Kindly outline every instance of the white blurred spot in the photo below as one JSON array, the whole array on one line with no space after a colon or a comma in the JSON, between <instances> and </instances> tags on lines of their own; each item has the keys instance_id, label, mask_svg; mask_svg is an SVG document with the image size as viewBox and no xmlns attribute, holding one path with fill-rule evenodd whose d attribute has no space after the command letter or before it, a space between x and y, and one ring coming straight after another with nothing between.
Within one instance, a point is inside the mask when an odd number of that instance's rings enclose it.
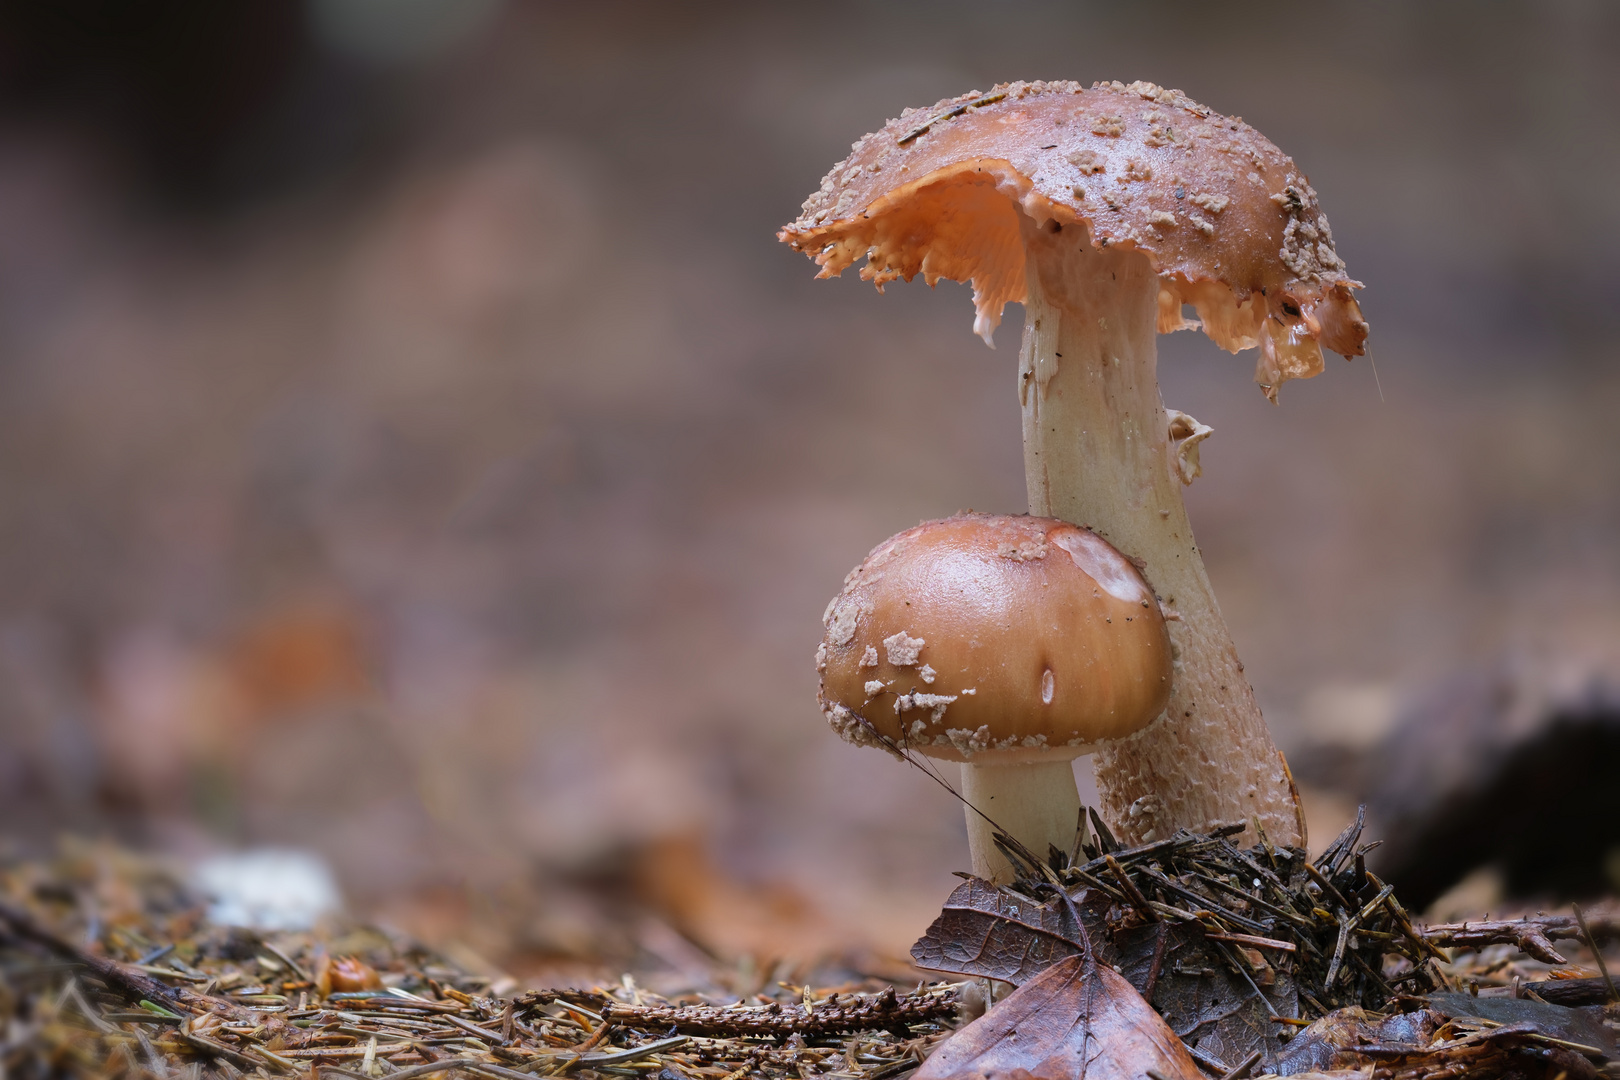
<instances>
[{"instance_id":1,"label":"white blurred spot","mask_svg":"<svg viewBox=\"0 0 1620 1080\"><path fill-rule=\"evenodd\" d=\"M1332 683L1317 687L1306 695L1301 711L1299 732L1317 743L1365 749L1377 744L1395 724L1397 699L1394 688L1386 683L1369 682L1365 683Z\"/></svg>"},{"instance_id":2,"label":"white blurred spot","mask_svg":"<svg viewBox=\"0 0 1620 1080\"><path fill-rule=\"evenodd\" d=\"M502 0L310 0L311 27L318 41L334 51L379 64L397 64L430 59L470 39L486 26L502 5Z\"/></svg>"},{"instance_id":3,"label":"white blurred spot","mask_svg":"<svg viewBox=\"0 0 1620 1080\"><path fill-rule=\"evenodd\" d=\"M341 910L341 897L331 871L322 859L309 852L267 848L218 856L205 860L195 868L195 885L210 897L209 919L219 924L265 930L303 930L312 928L321 917Z\"/></svg>"}]
</instances>

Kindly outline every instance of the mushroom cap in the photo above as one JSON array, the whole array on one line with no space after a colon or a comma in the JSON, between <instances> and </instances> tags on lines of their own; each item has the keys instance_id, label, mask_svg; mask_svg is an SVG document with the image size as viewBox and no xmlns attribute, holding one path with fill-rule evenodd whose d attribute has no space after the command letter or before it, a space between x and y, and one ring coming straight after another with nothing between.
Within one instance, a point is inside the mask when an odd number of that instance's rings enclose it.
<instances>
[{"instance_id":1,"label":"mushroom cap","mask_svg":"<svg viewBox=\"0 0 1620 1080\"><path fill-rule=\"evenodd\" d=\"M1161 278L1159 332L1199 326L1182 318L1182 303L1194 304L1207 334L1229 352L1261 345L1256 379L1273 399L1280 382L1321 372L1323 345L1348 357L1362 354L1367 328L1351 291L1362 286L1347 277L1313 189L1288 156L1250 126L1151 83L1015 82L945 100L926 110L911 109L858 142L777 237L816 259L823 277L836 276L864 255L863 278L882 285L897 278L973 282L977 330L988 341L1006 303L1025 300L1025 257L1018 214L1064 226L1081 222L1096 246L1141 251Z\"/></svg>"},{"instance_id":2,"label":"mushroom cap","mask_svg":"<svg viewBox=\"0 0 1620 1080\"><path fill-rule=\"evenodd\" d=\"M1166 706L1171 686L1171 649L1159 603L1138 570L1112 546L1083 527L1053 519L968 512L908 529L878 546L848 577L824 615L825 637L817 653L821 706L834 730L857 745L893 745L936 757L997 763L1080 756L1102 741L1124 737L1152 722Z\"/></svg>"}]
</instances>

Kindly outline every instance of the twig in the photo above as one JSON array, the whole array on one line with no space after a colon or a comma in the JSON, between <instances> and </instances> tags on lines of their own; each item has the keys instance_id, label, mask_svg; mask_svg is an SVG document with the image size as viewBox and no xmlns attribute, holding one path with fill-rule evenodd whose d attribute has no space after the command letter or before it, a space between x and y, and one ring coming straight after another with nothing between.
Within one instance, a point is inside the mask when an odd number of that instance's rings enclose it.
<instances>
[{"instance_id":1,"label":"twig","mask_svg":"<svg viewBox=\"0 0 1620 1080\"><path fill-rule=\"evenodd\" d=\"M580 1063L595 1066L620 1064L633 1061L684 1045L691 1040L685 1034L672 1037L614 1053L584 1055L579 1059Z\"/></svg>"},{"instance_id":2,"label":"twig","mask_svg":"<svg viewBox=\"0 0 1620 1080\"><path fill-rule=\"evenodd\" d=\"M390 1080L410 1080L410 1078L457 1068L470 1068L484 1063L475 1059L455 1057L448 1057L438 1061L428 1062L418 1065L405 1067L388 1075ZM322 1070L335 1071L347 1076L356 1076L361 1075L329 1066L321 1066Z\"/></svg>"},{"instance_id":3,"label":"twig","mask_svg":"<svg viewBox=\"0 0 1620 1080\"><path fill-rule=\"evenodd\" d=\"M1316 925L1314 921L1297 912L1273 905L1215 876L1193 871L1192 876L1198 880L1236 897L1262 910L1307 929L1314 929Z\"/></svg>"},{"instance_id":4,"label":"twig","mask_svg":"<svg viewBox=\"0 0 1620 1080\"><path fill-rule=\"evenodd\" d=\"M444 1014L442 1019L463 1030L483 1040L496 1044L505 1043L500 1035L453 1014ZM591 1045L595 1045L603 1035L605 1024L592 1039Z\"/></svg>"},{"instance_id":5,"label":"twig","mask_svg":"<svg viewBox=\"0 0 1620 1080\"><path fill-rule=\"evenodd\" d=\"M1218 1077L1223 1075L1228 1071L1228 1067L1224 1062L1190 1044L1186 1046L1190 1055L1196 1063L1208 1073Z\"/></svg>"},{"instance_id":6,"label":"twig","mask_svg":"<svg viewBox=\"0 0 1620 1080\"><path fill-rule=\"evenodd\" d=\"M1573 979L1551 979L1542 981L1522 982L1520 988L1527 994L1532 993L1549 1003L1568 1006L1599 1004L1611 998L1611 981L1603 978L1577 978Z\"/></svg>"},{"instance_id":7,"label":"twig","mask_svg":"<svg viewBox=\"0 0 1620 1080\"><path fill-rule=\"evenodd\" d=\"M1151 921L1159 921L1159 915L1154 911L1141 891L1129 877L1112 854L1103 855L1108 868L1126 892L1134 907L1145 914Z\"/></svg>"},{"instance_id":8,"label":"twig","mask_svg":"<svg viewBox=\"0 0 1620 1080\"><path fill-rule=\"evenodd\" d=\"M1105 857L1120 850L1120 846L1095 807L1090 807L1088 811L1097 841L1097 850ZM1095 859L1088 863L1088 868L1100 861ZM1173 839L1164 843L1173 842Z\"/></svg>"},{"instance_id":9,"label":"twig","mask_svg":"<svg viewBox=\"0 0 1620 1080\"><path fill-rule=\"evenodd\" d=\"M1297 945L1293 943L1255 935L1205 931L1206 938L1259 948L1267 948L1292 953L1297 952Z\"/></svg>"},{"instance_id":10,"label":"twig","mask_svg":"<svg viewBox=\"0 0 1620 1080\"><path fill-rule=\"evenodd\" d=\"M294 1061L284 1058L268 1049L264 1046L257 1043L248 1043L248 1049L262 1057L266 1062L283 1071L291 1072L297 1069L297 1065Z\"/></svg>"},{"instance_id":11,"label":"twig","mask_svg":"<svg viewBox=\"0 0 1620 1080\"><path fill-rule=\"evenodd\" d=\"M1242 1061L1223 1074L1220 1080L1242 1080L1247 1077L1255 1065L1261 1060L1262 1052L1257 1049L1252 1052Z\"/></svg>"},{"instance_id":12,"label":"twig","mask_svg":"<svg viewBox=\"0 0 1620 1080\"><path fill-rule=\"evenodd\" d=\"M1240 915L1227 909L1208 897L1200 895L1178 884L1149 866L1142 869L1143 873L1153 881L1158 887L1179 895L1207 910L1213 915L1243 929L1256 933L1263 934L1268 928L1258 922Z\"/></svg>"},{"instance_id":13,"label":"twig","mask_svg":"<svg viewBox=\"0 0 1620 1080\"><path fill-rule=\"evenodd\" d=\"M1218 941L1213 944L1231 968L1241 976L1253 992L1254 996L1258 998L1270 1016L1275 1017L1279 1014L1270 1000L1260 989L1254 981L1245 964L1231 953L1229 945Z\"/></svg>"},{"instance_id":14,"label":"twig","mask_svg":"<svg viewBox=\"0 0 1620 1080\"><path fill-rule=\"evenodd\" d=\"M1331 992L1340 970L1349 936L1350 924L1348 917L1341 914L1337 942L1323 986L1323 993Z\"/></svg>"},{"instance_id":15,"label":"twig","mask_svg":"<svg viewBox=\"0 0 1620 1080\"><path fill-rule=\"evenodd\" d=\"M68 979L65 995L86 1018L99 1030L105 1033L118 1030L93 1008L84 997L79 987L77 977Z\"/></svg>"},{"instance_id":16,"label":"twig","mask_svg":"<svg viewBox=\"0 0 1620 1080\"><path fill-rule=\"evenodd\" d=\"M869 998L832 996L809 1011L800 1006L750 1009L680 1006L634 1006L611 1001L602 1007L603 1020L635 1030L674 1031L687 1035L728 1037L757 1036L785 1038L794 1034L811 1037L867 1030L903 1030L916 1024L953 1022L956 1014L955 996L929 994L898 996L891 989Z\"/></svg>"},{"instance_id":17,"label":"twig","mask_svg":"<svg viewBox=\"0 0 1620 1080\"><path fill-rule=\"evenodd\" d=\"M1374 898L1365 905L1355 916L1351 918L1349 924L1352 930L1362 921L1368 917L1393 894L1393 886L1385 885Z\"/></svg>"},{"instance_id":18,"label":"twig","mask_svg":"<svg viewBox=\"0 0 1620 1080\"><path fill-rule=\"evenodd\" d=\"M97 977L131 1000L165 1001L197 1010L211 1010L221 1012L234 1018L243 1018L247 1012L238 1006L181 988L171 988L118 962L89 953L67 942L41 926L25 913L0 902L0 920L9 924L18 936L32 941L87 968Z\"/></svg>"},{"instance_id":19,"label":"twig","mask_svg":"<svg viewBox=\"0 0 1620 1080\"><path fill-rule=\"evenodd\" d=\"M177 1035L185 1042L211 1056L223 1059L242 1070L250 1072L260 1067L262 1063L206 1037L181 1031Z\"/></svg>"},{"instance_id":20,"label":"twig","mask_svg":"<svg viewBox=\"0 0 1620 1080\"><path fill-rule=\"evenodd\" d=\"M1349 902L1325 874L1314 865L1307 863L1304 867L1307 874L1343 909L1347 912L1351 910L1356 906Z\"/></svg>"},{"instance_id":21,"label":"twig","mask_svg":"<svg viewBox=\"0 0 1620 1080\"><path fill-rule=\"evenodd\" d=\"M1156 939L1148 973L1142 991L1142 997L1150 1002L1161 973L1169 935L1169 925L1160 921L1157 927Z\"/></svg>"},{"instance_id":22,"label":"twig","mask_svg":"<svg viewBox=\"0 0 1620 1080\"><path fill-rule=\"evenodd\" d=\"M1358 807L1356 820L1346 827L1341 833L1323 852L1314 862L1317 867L1322 869L1328 876L1337 872L1337 863L1343 853L1353 848L1356 840L1364 828L1366 808L1363 804Z\"/></svg>"},{"instance_id":23,"label":"twig","mask_svg":"<svg viewBox=\"0 0 1620 1080\"><path fill-rule=\"evenodd\" d=\"M935 124L966 112L969 108L980 107L1006 98L1006 92L996 92L980 96L970 101L956 105L935 115L913 128L897 140L897 145L902 146L926 133Z\"/></svg>"},{"instance_id":24,"label":"twig","mask_svg":"<svg viewBox=\"0 0 1620 1080\"><path fill-rule=\"evenodd\" d=\"M1568 962L1553 946L1553 941L1586 936L1574 916L1539 916L1520 919L1454 923L1416 928L1417 936L1432 945L1476 950L1492 944L1511 944L1538 960L1553 964L1564 964ZM1594 914L1588 922L1592 940L1620 936L1620 911L1607 909Z\"/></svg>"},{"instance_id":25,"label":"twig","mask_svg":"<svg viewBox=\"0 0 1620 1080\"><path fill-rule=\"evenodd\" d=\"M501 1078L505 1080L532 1080L532 1075L529 1073L500 1066L489 1062L480 1061L464 1066L472 1071Z\"/></svg>"},{"instance_id":26,"label":"twig","mask_svg":"<svg viewBox=\"0 0 1620 1080\"><path fill-rule=\"evenodd\" d=\"M1617 991L1615 983L1608 970L1600 948L1588 925L1583 912L1579 904L1573 904L1572 908L1582 932L1593 953L1601 975L1613 1000L1620 1001L1620 991Z\"/></svg>"},{"instance_id":27,"label":"twig","mask_svg":"<svg viewBox=\"0 0 1620 1080\"><path fill-rule=\"evenodd\" d=\"M290 972L298 979L304 981L310 981L312 976L285 952L269 942L262 942L261 947L287 966Z\"/></svg>"},{"instance_id":28,"label":"twig","mask_svg":"<svg viewBox=\"0 0 1620 1080\"><path fill-rule=\"evenodd\" d=\"M1416 942L1434 959L1443 962L1449 962L1449 958L1443 953L1436 943L1420 933L1399 901L1392 894L1385 897L1384 904L1403 931L1412 940ZM1368 870L1366 877L1370 883L1382 890L1385 884L1376 875Z\"/></svg>"},{"instance_id":29,"label":"twig","mask_svg":"<svg viewBox=\"0 0 1620 1080\"><path fill-rule=\"evenodd\" d=\"M353 1080L374 1080L371 1077L330 1064L320 1064L315 1067L316 1072L321 1075L333 1074ZM391 1075L398 1076L397 1072Z\"/></svg>"}]
</instances>

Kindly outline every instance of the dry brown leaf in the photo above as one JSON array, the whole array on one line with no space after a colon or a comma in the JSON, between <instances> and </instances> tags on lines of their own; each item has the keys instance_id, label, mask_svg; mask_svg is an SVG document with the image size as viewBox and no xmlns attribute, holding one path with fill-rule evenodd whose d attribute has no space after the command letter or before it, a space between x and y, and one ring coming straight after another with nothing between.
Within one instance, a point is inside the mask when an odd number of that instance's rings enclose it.
<instances>
[{"instance_id":1,"label":"dry brown leaf","mask_svg":"<svg viewBox=\"0 0 1620 1080\"><path fill-rule=\"evenodd\" d=\"M1107 966L1074 955L1055 963L941 1045L915 1074L915 1080L1027 1080L1140 1080L1149 1068L1169 1080L1204 1080L1184 1044L1128 981Z\"/></svg>"},{"instance_id":2,"label":"dry brown leaf","mask_svg":"<svg viewBox=\"0 0 1620 1080\"><path fill-rule=\"evenodd\" d=\"M920 967L959 975L985 977L1022 985L1063 958L1083 952L1075 915L1083 919L1100 963L1116 968L1138 992L1146 991L1153 1006L1180 1037L1213 1060L1233 1065L1258 1048L1268 1066L1283 1050L1271 1012L1296 1017L1299 1009L1293 976L1278 971L1263 991L1251 986L1222 959L1199 925L1158 923L1111 929L1107 916L1109 901L1092 890L1080 892L1072 909L1051 901L1043 904L977 879L970 879L954 890L938 917L912 949L913 961Z\"/></svg>"}]
</instances>

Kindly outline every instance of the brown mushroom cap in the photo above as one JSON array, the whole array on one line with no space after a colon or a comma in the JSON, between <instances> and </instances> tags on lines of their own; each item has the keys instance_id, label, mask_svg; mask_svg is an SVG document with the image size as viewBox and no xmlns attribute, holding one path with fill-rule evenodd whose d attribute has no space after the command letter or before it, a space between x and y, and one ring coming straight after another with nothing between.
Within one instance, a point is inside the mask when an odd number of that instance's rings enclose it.
<instances>
[{"instance_id":1,"label":"brown mushroom cap","mask_svg":"<svg viewBox=\"0 0 1620 1080\"><path fill-rule=\"evenodd\" d=\"M942 101L930 109L910 110L857 143L778 237L817 260L822 276L835 276L864 255L862 277L881 285L898 277L972 281L978 317L975 328L988 339L1006 304L1025 297L1025 261L1018 214L1064 226L1083 222L1097 246L1136 249L1147 256L1161 279L1159 332L1194 326L1180 316L1183 302L1195 305L1207 334L1228 351L1263 346L1257 379L1272 397L1281 381L1320 373L1322 345L1348 357L1362 354L1367 329L1351 291L1361 285L1347 277L1313 190L1289 157L1253 128L1155 84L1016 82Z\"/></svg>"},{"instance_id":2,"label":"brown mushroom cap","mask_svg":"<svg viewBox=\"0 0 1620 1080\"><path fill-rule=\"evenodd\" d=\"M966 513L908 529L880 545L850 575L824 615L826 634L817 654L821 704L832 726L845 738L860 745L883 745L878 736L931 756L990 764L1089 754L1096 742L1128 735L1152 721L1165 707L1171 684L1170 644L1159 605L1139 572L1119 552L1085 528L1053 519Z\"/></svg>"}]
</instances>

